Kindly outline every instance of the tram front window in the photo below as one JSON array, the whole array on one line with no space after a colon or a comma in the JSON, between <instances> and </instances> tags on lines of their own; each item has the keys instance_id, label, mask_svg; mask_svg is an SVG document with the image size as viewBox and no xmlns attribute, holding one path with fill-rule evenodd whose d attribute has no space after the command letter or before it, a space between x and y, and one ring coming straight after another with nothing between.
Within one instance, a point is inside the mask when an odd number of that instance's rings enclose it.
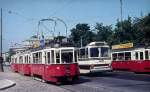
<instances>
[{"instance_id":1,"label":"tram front window","mask_svg":"<svg viewBox=\"0 0 150 92\"><path fill-rule=\"evenodd\" d=\"M73 61L73 52L62 52L61 55L61 59L62 63L72 63Z\"/></svg>"},{"instance_id":2,"label":"tram front window","mask_svg":"<svg viewBox=\"0 0 150 92\"><path fill-rule=\"evenodd\" d=\"M105 47L101 47L101 57L108 57L109 55L109 48Z\"/></svg>"},{"instance_id":3,"label":"tram front window","mask_svg":"<svg viewBox=\"0 0 150 92\"><path fill-rule=\"evenodd\" d=\"M90 48L90 57L99 57L99 48Z\"/></svg>"}]
</instances>

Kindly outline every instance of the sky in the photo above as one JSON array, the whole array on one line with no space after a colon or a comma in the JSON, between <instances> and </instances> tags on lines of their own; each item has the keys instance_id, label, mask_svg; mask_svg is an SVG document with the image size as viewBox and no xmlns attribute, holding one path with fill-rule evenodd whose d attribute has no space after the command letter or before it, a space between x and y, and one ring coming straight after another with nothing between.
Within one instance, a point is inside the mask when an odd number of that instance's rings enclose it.
<instances>
[{"instance_id":1,"label":"sky","mask_svg":"<svg viewBox=\"0 0 150 92\"><path fill-rule=\"evenodd\" d=\"M20 43L33 35L37 34L38 30L42 30L44 35L48 35L52 36L52 32L49 31L45 29L44 30L44 24L48 29L52 31L54 28L54 23L53 21L45 22L38 27L38 24L39 20L49 18L56 17L62 19L67 25L67 30L68 35L70 34L69 30L73 28L76 24L81 23L88 23L91 27L92 30L97 22L101 23L101 22L105 25L111 25L115 26L116 20L120 18L120 4L119 0L0 0L0 6L3 10L3 52L8 51L8 50L11 46L12 45L16 43ZM123 19L127 19L128 16L131 16L132 18L137 17L141 17L141 13L143 15L150 13L150 0L122 0L123 2ZM60 21L57 21L56 29L55 34L56 35L60 34L61 35L65 35L65 28L64 24Z\"/></svg>"}]
</instances>

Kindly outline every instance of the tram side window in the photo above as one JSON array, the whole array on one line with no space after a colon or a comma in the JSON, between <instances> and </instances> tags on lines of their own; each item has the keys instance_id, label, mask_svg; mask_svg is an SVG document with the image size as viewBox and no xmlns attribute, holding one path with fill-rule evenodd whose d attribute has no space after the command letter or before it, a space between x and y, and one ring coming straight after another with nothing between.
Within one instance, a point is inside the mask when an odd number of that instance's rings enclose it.
<instances>
[{"instance_id":1,"label":"tram side window","mask_svg":"<svg viewBox=\"0 0 150 92\"><path fill-rule=\"evenodd\" d=\"M75 51L74 54L75 62L77 62L77 51Z\"/></svg>"},{"instance_id":2,"label":"tram side window","mask_svg":"<svg viewBox=\"0 0 150 92\"><path fill-rule=\"evenodd\" d=\"M118 60L124 60L124 53L118 53Z\"/></svg>"},{"instance_id":3,"label":"tram side window","mask_svg":"<svg viewBox=\"0 0 150 92\"><path fill-rule=\"evenodd\" d=\"M56 53L56 63L60 63L60 51L59 51L57 52Z\"/></svg>"},{"instance_id":4,"label":"tram side window","mask_svg":"<svg viewBox=\"0 0 150 92\"><path fill-rule=\"evenodd\" d=\"M138 52L136 52L135 55L135 59L138 60Z\"/></svg>"},{"instance_id":5,"label":"tram side window","mask_svg":"<svg viewBox=\"0 0 150 92\"><path fill-rule=\"evenodd\" d=\"M143 60L143 52L140 52L140 60Z\"/></svg>"},{"instance_id":6,"label":"tram side window","mask_svg":"<svg viewBox=\"0 0 150 92\"><path fill-rule=\"evenodd\" d=\"M33 53L33 63L36 63L36 53Z\"/></svg>"},{"instance_id":7,"label":"tram side window","mask_svg":"<svg viewBox=\"0 0 150 92\"><path fill-rule=\"evenodd\" d=\"M26 55L24 58L24 63L26 63Z\"/></svg>"},{"instance_id":8,"label":"tram side window","mask_svg":"<svg viewBox=\"0 0 150 92\"><path fill-rule=\"evenodd\" d=\"M90 48L90 57L99 57L99 49L97 48Z\"/></svg>"},{"instance_id":9,"label":"tram side window","mask_svg":"<svg viewBox=\"0 0 150 92\"><path fill-rule=\"evenodd\" d=\"M117 60L117 53L113 53L112 56L113 60Z\"/></svg>"},{"instance_id":10,"label":"tram side window","mask_svg":"<svg viewBox=\"0 0 150 92\"><path fill-rule=\"evenodd\" d=\"M62 63L72 63L73 61L73 52L63 52L62 54L61 52L61 57Z\"/></svg>"},{"instance_id":11,"label":"tram side window","mask_svg":"<svg viewBox=\"0 0 150 92\"><path fill-rule=\"evenodd\" d=\"M21 55L19 58L19 63L23 63L23 57Z\"/></svg>"},{"instance_id":12,"label":"tram side window","mask_svg":"<svg viewBox=\"0 0 150 92\"><path fill-rule=\"evenodd\" d=\"M17 63L17 58L15 58L15 63Z\"/></svg>"},{"instance_id":13,"label":"tram side window","mask_svg":"<svg viewBox=\"0 0 150 92\"><path fill-rule=\"evenodd\" d=\"M145 59L148 60L149 59L149 55L147 54L149 54L147 49L145 52Z\"/></svg>"},{"instance_id":14,"label":"tram side window","mask_svg":"<svg viewBox=\"0 0 150 92\"><path fill-rule=\"evenodd\" d=\"M50 52L47 52L47 63L50 64Z\"/></svg>"},{"instance_id":15,"label":"tram side window","mask_svg":"<svg viewBox=\"0 0 150 92\"><path fill-rule=\"evenodd\" d=\"M30 59L31 59L29 55L29 59L28 63L30 64Z\"/></svg>"},{"instance_id":16,"label":"tram side window","mask_svg":"<svg viewBox=\"0 0 150 92\"><path fill-rule=\"evenodd\" d=\"M55 63L54 54L54 50L51 50L51 63Z\"/></svg>"},{"instance_id":17,"label":"tram side window","mask_svg":"<svg viewBox=\"0 0 150 92\"><path fill-rule=\"evenodd\" d=\"M42 52L39 52L38 63L41 64L42 64Z\"/></svg>"},{"instance_id":18,"label":"tram side window","mask_svg":"<svg viewBox=\"0 0 150 92\"><path fill-rule=\"evenodd\" d=\"M107 47L101 47L101 57L108 57L109 56L109 52Z\"/></svg>"},{"instance_id":19,"label":"tram side window","mask_svg":"<svg viewBox=\"0 0 150 92\"><path fill-rule=\"evenodd\" d=\"M86 56L85 49L80 49L79 52L79 58L85 58Z\"/></svg>"},{"instance_id":20,"label":"tram side window","mask_svg":"<svg viewBox=\"0 0 150 92\"><path fill-rule=\"evenodd\" d=\"M28 61L28 55L27 58L27 65L29 62L28 63L29 59Z\"/></svg>"},{"instance_id":21,"label":"tram side window","mask_svg":"<svg viewBox=\"0 0 150 92\"><path fill-rule=\"evenodd\" d=\"M131 52L125 52L125 60L131 60Z\"/></svg>"}]
</instances>

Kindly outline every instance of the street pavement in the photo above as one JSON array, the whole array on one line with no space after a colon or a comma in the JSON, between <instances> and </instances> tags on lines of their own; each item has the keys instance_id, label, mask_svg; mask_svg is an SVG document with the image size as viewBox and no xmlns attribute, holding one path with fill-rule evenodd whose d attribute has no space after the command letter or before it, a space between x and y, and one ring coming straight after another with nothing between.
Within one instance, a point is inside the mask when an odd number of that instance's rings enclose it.
<instances>
[{"instance_id":1,"label":"street pavement","mask_svg":"<svg viewBox=\"0 0 150 92\"><path fill-rule=\"evenodd\" d=\"M6 79L1 79L0 82L0 90L1 90L14 86L16 83L14 81Z\"/></svg>"},{"instance_id":2,"label":"street pavement","mask_svg":"<svg viewBox=\"0 0 150 92\"><path fill-rule=\"evenodd\" d=\"M4 79L14 80L16 83L16 85L10 88L4 90L0 90L0 91L5 92L150 92L150 75L148 74L138 74L127 72L121 72L103 73L98 73L86 75L81 75L79 80L71 84L72 83L67 83L59 86L51 83L45 83L35 80L28 76L24 76L20 74L11 72L9 68L10 67L5 68L5 72L0 74L0 79L6 78Z\"/></svg>"}]
</instances>

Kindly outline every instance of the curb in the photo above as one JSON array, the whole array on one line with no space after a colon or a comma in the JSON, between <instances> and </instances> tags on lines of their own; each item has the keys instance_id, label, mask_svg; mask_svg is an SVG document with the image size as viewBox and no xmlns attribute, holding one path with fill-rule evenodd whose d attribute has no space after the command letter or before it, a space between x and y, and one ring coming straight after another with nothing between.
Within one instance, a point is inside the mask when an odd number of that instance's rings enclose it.
<instances>
[{"instance_id":1,"label":"curb","mask_svg":"<svg viewBox=\"0 0 150 92\"><path fill-rule=\"evenodd\" d=\"M0 90L3 90L11 87L16 85L16 83L14 81L6 79L2 79L4 80L0 80Z\"/></svg>"}]
</instances>

